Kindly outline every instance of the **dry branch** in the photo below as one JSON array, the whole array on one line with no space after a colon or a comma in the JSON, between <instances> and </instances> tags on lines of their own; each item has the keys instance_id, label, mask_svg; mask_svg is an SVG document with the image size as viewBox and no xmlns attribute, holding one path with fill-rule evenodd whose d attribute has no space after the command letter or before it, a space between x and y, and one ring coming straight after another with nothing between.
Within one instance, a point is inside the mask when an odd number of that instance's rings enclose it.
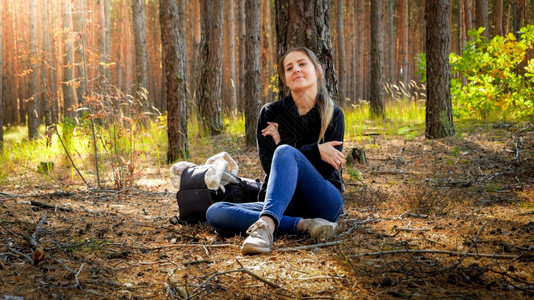
<instances>
[{"instance_id":1,"label":"dry branch","mask_svg":"<svg viewBox=\"0 0 534 300\"><path fill-rule=\"evenodd\" d=\"M144 250L157 250L173 248L196 247L202 247L217 248L234 247L238 247L237 245L233 244L222 244L214 245L194 244L172 244L170 245L165 245L154 247L142 247L137 249ZM133 247L136 248L138 247Z\"/></svg>"},{"instance_id":2,"label":"dry branch","mask_svg":"<svg viewBox=\"0 0 534 300\"><path fill-rule=\"evenodd\" d=\"M57 209L63 211L72 212L72 210L71 208L61 207L56 205L52 205L48 204L33 200L31 200L30 203L31 205L44 208L48 208Z\"/></svg>"},{"instance_id":3,"label":"dry branch","mask_svg":"<svg viewBox=\"0 0 534 300\"><path fill-rule=\"evenodd\" d=\"M409 228L399 227L395 227L394 230L399 231L410 232L414 232L418 231L422 232L426 231L430 231L432 229L426 228Z\"/></svg>"},{"instance_id":4,"label":"dry branch","mask_svg":"<svg viewBox=\"0 0 534 300\"><path fill-rule=\"evenodd\" d=\"M308 245L290 248L283 248L277 249L274 251L279 252L287 252L303 250L316 248L323 247L331 246L340 244L345 240L339 240L341 241L336 241L323 243Z\"/></svg>"},{"instance_id":5,"label":"dry branch","mask_svg":"<svg viewBox=\"0 0 534 300\"><path fill-rule=\"evenodd\" d=\"M41 234L43 230L43 226L45 221L46 221L48 214L45 210L45 212L43 216L38 223L35 231L32 235L29 241L30 245L34 247L34 249L38 249L39 247L39 241Z\"/></svg>"},{"instance_id":6,"label":"dry branch","mask_svg":"<svg viewBox=\"0 0 534 300\"><path fill-rule=\"evenodd\" d=\"M349 256L352 257L375 256L386 255L390 255L410 253L417 253L440 254L445 254L453 256L464 256L462 255L477 257L485 257L499 259L516 259L521 256L515 255L488 254L478 253L470 253L451 251L445 250L423 249L404 249L402 250L394 250L386 251L370 252L360 253Z\"/></svg>"}]
</instances>

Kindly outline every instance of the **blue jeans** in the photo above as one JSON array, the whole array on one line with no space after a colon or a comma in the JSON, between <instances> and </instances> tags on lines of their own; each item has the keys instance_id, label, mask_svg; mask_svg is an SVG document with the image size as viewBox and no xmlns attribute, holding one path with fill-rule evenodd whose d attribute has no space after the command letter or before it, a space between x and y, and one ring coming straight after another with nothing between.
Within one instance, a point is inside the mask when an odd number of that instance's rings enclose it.
<instances>
[{"instance_id":1,"label":"blue jeans","mask_svg":"<svg viewBox=\"0 0 534 300\"><path fill-rule=\"evenodd\" d=\"M286 145L277 147L274 154L266 193L265 202L236 203L220 202L211 205L206 214L207 222L220 234L225 235L244 234L248 228L262 216L270 216L277 226L275 233L297 233L297 223L303 218L322 218L335 223L343 211L343 200L340 191L331 183L322 176L302 153L293 147Z\"/></svg>"}]
</instances>

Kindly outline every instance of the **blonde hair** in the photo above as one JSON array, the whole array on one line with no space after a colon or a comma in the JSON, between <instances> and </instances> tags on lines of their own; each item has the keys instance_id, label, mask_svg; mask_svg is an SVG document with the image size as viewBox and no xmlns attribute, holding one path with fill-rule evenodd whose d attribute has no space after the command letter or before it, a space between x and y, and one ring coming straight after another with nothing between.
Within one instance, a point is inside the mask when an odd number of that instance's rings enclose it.
<instances>
[{"instance_id":1,"label":"blonde hair","mask_svg":"<svg viewBox=\"0 0 534 300\"><path fill-rule=\"evenodd\" d=\"M278 66L279 71L279 75L285 85L286 80L285 75L285 70L283 67L283 63L287 55L292 52L298 51L306 54L318 72L319 75L317 79L318 81L318 86L316 99L320 114L321 122L321 127L318 142L319 144L321 142L333 116L334 106L334 102L330 97L327 89L325 84L324 73L322 69L321 65L317 57L314 52L309 49L305 47L299 47L295 48L291 48L280 58Z\"/></svg>"}]
</instances>

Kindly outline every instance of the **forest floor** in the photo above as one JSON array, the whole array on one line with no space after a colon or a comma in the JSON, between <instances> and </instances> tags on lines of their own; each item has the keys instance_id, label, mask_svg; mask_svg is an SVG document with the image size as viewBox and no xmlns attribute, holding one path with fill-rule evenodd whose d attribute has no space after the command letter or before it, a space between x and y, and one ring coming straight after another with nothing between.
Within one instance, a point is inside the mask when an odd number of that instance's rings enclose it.
<instances>
[{"instance_id":1,"label":"forest floor","mask_svg":"<svg viewBox=\"0 0 534 300\"><path fill-rule=\"evenodd\" d=\"M340 217L338 235L328 244L314 244L305 236L276 237L272 254L241 256L240 247L244 237L221 239L206 225L172 225L168 218L178 214L174 188L168 179L168 167L156 168L149 162L139 162L134 188L120 190L89 190L73 175L46 175L28 170L11 178L0 189L0 299L70 299L101 298L124 299L202 298L273 299L436 298L472 299L501 298L514 299L534 297L534 123L486 123L455 123L458 133L453 137L430 141L420 135L421 127L394 137L369 133L360 139L345 142L344 151L349 157L351 148L365 148L368 164L344 165L345 195L345 213ZM213 137L210 150L192 149L191 162L201 163L209 156L223 150L228 151L240 166L240 176L254 178L262 175L255 150L243 147L224 149L226 136ZM49 204L50 208L39 206L37 202ZM54 172L70 173L57 167Z\"/></svg>"}]
</instances>

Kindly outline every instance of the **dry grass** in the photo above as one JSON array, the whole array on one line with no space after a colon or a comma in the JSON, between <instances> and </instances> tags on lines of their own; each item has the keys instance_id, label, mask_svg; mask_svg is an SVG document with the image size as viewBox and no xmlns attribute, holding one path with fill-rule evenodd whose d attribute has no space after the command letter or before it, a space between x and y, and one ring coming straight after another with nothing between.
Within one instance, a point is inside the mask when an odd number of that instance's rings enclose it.
<instances>
[{"instance_id":1,"label":"dry grass","mask_svg":"<svg viewBox=\"0 0 534 300\"><path fill-rule=\"evenodd\" d=\"M167 219L178 213L174 190L168 179L167 167L155 168L150 160L143 161L134 188L120 191L88 191L76 177L67 182L49 180L38 172L16 175L3 187L0 196L0 295L19 296L31 299L54 298L117 298L121 299L206 298L331 299L416 297L421 298L526 298L534 295L534 221L534 125L525 123L503 128L482 124L461 130L461 135L431 142L419 136L407 140L401 137L375 136L345 143L345 152L351 147L365 147L370 165L355 165L361 175L360 180L350 179L346 171L345 213L340 220L339 233L331 246L313 246L305 236L285 236L276 239L273 254L243 257L238 249L244 237L221 239L206 225L171 225ZM254 148L236 147L231 154L241 166L241 177L260 177L261 171ZM39 243L42 256L33 250L28 241L46 211L48 215ZM198 149L190 160L200 162L208 156L206 150ZM43 208L29 204L33 199L59 208ZM225 136L214 139L214 145L225 145ZM277 250L307 246L311 248L292 251ZM26 181L18 184L19 176ZM51 174L59 178L65 174ZM213 148L213 153L224 149Z\"/></svg>"}]
</instances>

